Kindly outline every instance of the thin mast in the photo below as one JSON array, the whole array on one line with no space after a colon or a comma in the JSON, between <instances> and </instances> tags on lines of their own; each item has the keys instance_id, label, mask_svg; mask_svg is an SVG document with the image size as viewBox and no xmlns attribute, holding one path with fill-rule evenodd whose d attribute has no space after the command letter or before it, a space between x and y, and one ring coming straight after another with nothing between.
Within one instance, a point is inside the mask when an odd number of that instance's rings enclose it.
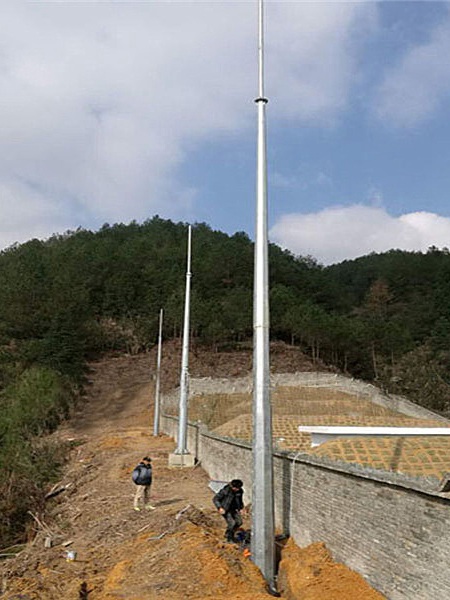
<instances>
[{"instance_id":1,"label":"thin mast","mask_svg":"<svg viewBox=\"0 0 450 600\"><path fill-rule=\"evenodd\" d=\"M160 409L160 373L161 365L162 343L162 336L163 314L163 308L160 309L159 324L158 344L156 378L155 393L154 425L153 430L153 436L159 436Z\"/></svg>"}]
</instances>

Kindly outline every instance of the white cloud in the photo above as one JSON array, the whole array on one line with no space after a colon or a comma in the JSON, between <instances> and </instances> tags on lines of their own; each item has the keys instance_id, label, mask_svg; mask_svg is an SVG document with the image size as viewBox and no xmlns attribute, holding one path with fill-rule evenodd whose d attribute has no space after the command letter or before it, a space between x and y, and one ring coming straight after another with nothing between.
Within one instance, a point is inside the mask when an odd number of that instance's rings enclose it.
<instances>
[{"instance_id":1,"label":"white cloud","mask_svg":"<svg viewBox=\"0 0 450 600\"><path fill-rule=\"evenodd\" d=\"M378 117L383 120L401 127L409 127L414 126L430 117L440 106L442 102L450 97L450 63L447 58L450 52L450 15L431 34L429 42L410 48L398 63L388 70L383 81L378 90L374 95L374 109Z\"/></svg>"},{"instance_id":2,"label":"white cloud","mask_svg":"<svg viewBox=\"0 0 450 600\"><path fill-rule=\"evenodd\" d=\"M305 181L295 174L291 175L286 175L278 171L272 171L270 175L271 186L272 185L276 188L287 190L301 190L306 188Z\"/></svg>"},{"instance_id":3,"label":"white cloud","mask_svg":"<svg viewBox=\"0 0 450 600\"><path fill-rule=\"evenodd\" d=\"M291 190L295 191L306 190L309 188L332 188L334 184L332 177L322 171L318 171L306 163L299 166L294 173L291 173L287 175L279 171L270 171L270 184L275 188L286 190Z\"/></svg>"},{"instance_id":4,"label":"white cloud","mask_svg":"<svg viewBox=\"0 0 450 600\"><path fill-rule=\"evenodd\" d=\"M17 242L21 243L33 238L44 238L54 231L62 233L73 227L71 215L67 215L61 208L62 202L53 201L44 193L28 182L12 181L2 181L0 185L1 213L2 218L0 222L0 239L4 248Z\"/></svg>"},{"instance_id":5,"label":"white cloud","mask_svg":"<svg viewBox=\"0 0 450 600\"><path fill-rule=\"evenodd\" d=\"M178 169L187 159L191 149L219 134L253 132L254 120L253 98L256 94L256 3L114 3L2 3L0 13L0 218L4 232L0 234L0 247L26 235L51 234L55 227L97 226L101 223L145 218L157 212L169 218L195 218L195 190L181 182ZM306 121L332 122L345 106L357 67L354 58L359 41L353 34L373 24L374 7L360 4L312 5L305 3L272 3L267 7L267 71L278 116ZM16 199L18 219L3 209L12 193ZM34 214L33 224L24 216Z\"/></svg>"},{"instance_id":6,"label":"white cloud","mask_svg":"<svg viewBox=\"0 0 450 600\"><path fill-rule=\"evenodd\" d=\"M272 39L267 42L267 80L271 91L270 96L276 104L277 112L286 118L293 118L309 123L314 122L332 124L348 105L350 91L358 76L358 59L362 45L377 26L377 7L370 3L293 3L269 4L267 11Z\"/></svg>"},{"instance_id":7,"label":"white cloud","mask_svg":"<svg viewBox=\"0 0 450 600\"><path fill-rule=\"evenodd\" d=\"M416 212L394 217L390 215L382 208L360 205L331 207L316 213L304 214L290 214L282 216L270 230L270 240L298 255L311 255L323 264L331 264L375 252L382 252L392 249L400 249L412 251L425 251L429 246L448 247L450 240L450 219L428 212Z\"/></svg>"}]
</instances>

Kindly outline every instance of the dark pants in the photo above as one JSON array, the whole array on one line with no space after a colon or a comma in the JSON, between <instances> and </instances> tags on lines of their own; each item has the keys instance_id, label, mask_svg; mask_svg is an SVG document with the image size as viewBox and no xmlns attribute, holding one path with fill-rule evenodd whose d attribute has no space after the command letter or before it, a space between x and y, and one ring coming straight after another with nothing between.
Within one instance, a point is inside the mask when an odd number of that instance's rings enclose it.
<instances>
[{"instance_id":1,"label":"dark pants","mask_svg":"<svg viewBox=\"0 0 450 600\"><path fill-rule=\"evenodd\" d=\"M228 541L234 541L234 534L237 529L242 525L242 518L240 514L236 512L230 511L223 515L226 521L227 525L225 534Z\"/></svg>"}]
</instances>

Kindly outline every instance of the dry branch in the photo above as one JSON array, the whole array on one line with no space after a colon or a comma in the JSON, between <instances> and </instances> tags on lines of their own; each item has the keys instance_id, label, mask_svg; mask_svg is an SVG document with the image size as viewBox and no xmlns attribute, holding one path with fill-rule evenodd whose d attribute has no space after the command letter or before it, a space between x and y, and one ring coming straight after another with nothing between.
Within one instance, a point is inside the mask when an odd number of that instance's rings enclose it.
<instances>
[{"instance_id":1,"label":"dry branch","mask_svg":"<svg viewBox=\"0 0 450 600\"><path fill-rule=\"evenodd\" d=\"M66 485L56 484L45 496L45 500L47 500L58 495L68 489L72 484L70 483Z\"/></svg>"},{"instance_id":2,"label":"dry branch","mask_svg":"<svg viewBox=\"0 0 450 600\"><path fill-rule=\"evenodd\" d=\"M50 535L53 535L53 533L51 529L42 521L35 515L30 511L28 511L28 515L29 513L41 529Z\"/></svg>"}]
</instances>

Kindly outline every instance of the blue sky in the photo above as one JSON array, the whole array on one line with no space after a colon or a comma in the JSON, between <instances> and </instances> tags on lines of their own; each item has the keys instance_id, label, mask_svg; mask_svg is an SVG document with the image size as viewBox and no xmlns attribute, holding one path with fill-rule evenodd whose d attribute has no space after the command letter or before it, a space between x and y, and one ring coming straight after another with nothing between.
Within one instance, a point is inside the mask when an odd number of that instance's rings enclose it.
<instances>
[{"instance_id":1,"label":"blue sky","mask_svg":"<svg viewBox=\"0 0 450 600\"><path fill-rule=\"evenodd\" d=\"M81 227L96 229L104 223L141 221L155 214L178 221L204 222L225 232L245 231L253 238L255 201L256 91L256 2L68 2L4 2L0 9L0 247ZM266 73L270 238L295 254L310 254L325 264L393 248L424 251L431 245L450 246L450 4L430 2L266 2Z\"/></svg>"}]
</instances>

